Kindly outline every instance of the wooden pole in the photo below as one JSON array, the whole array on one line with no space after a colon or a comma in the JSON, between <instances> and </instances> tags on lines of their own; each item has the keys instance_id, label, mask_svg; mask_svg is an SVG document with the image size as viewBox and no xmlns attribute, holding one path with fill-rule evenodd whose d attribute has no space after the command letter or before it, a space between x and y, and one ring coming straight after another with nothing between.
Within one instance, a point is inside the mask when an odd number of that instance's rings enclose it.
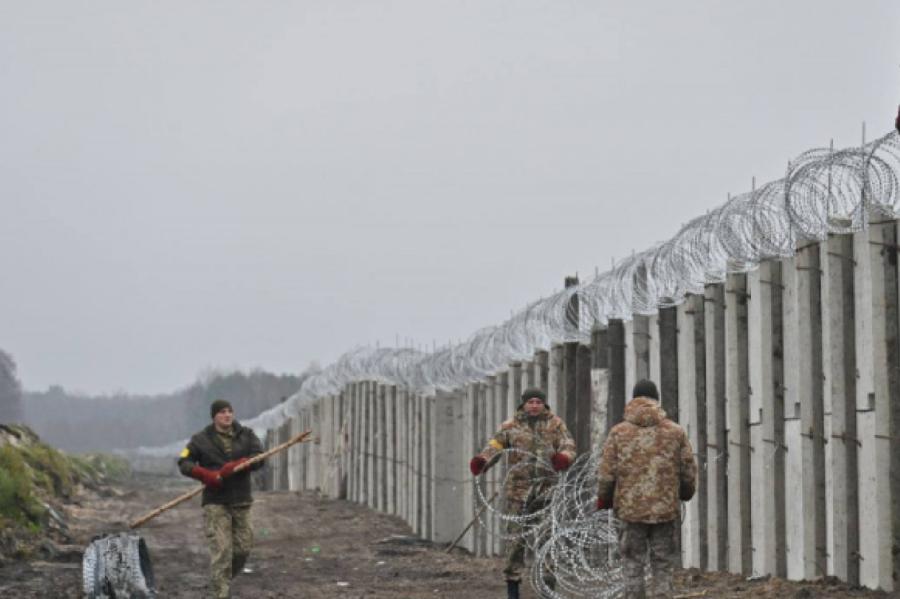
<instances>
[{"instance_id":1,"label":"wooden pole","mask_svg":"<svg viewBox=\"0 0 900 599\"><path fill-rule=\"evenodd\" d=\"M293 438L249 459L234 469L234 474L251 467L255 464L264 460L272 455L284 450L295 444L307 441L313 431L309 430L298 435ZM139 518L130 523L129 527L134 530L164 512L200 494L203 490L205 486L201 486L190 491L170 501Z\"/></svg>"}]
</instances>

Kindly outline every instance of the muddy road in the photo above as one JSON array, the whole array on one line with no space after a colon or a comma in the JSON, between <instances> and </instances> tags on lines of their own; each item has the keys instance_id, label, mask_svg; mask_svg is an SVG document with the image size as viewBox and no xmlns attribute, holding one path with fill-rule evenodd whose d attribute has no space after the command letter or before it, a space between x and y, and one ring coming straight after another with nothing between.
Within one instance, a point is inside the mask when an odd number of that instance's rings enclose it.
<instances>
[{"instance_id":1,"label":"muddy road","mask_svg":"<svg viewBox=\"0 0 900 599\"><path fill-rule=\"evenodd\" d=\"M348 502L323 499L311 493L273 492L256 494L253 515L256 544L248 566L253 571L234 580L233 598L414 598L505 597L501 560L470 557L464 554L446 555L440 548L412 539L409 528L398 518L389 517ZM197 599L206 595L207 557L202 531L202 516L198 499L160 516L140 530L150 549L160 598ZM128 521L194 486L190 480L141 476L110 493L85 495L67 509L74 547L85 547L93 535L126 530ZM678 594L694 597L751 598L886 597L890 595L826 583L802 584L771 580L749 582L734 576L684 571L678 573ZM81 597L80 555L71 550L50 561L8 562L0 566L0 597L39 599ZM523 596L531 599L536 596L525 588Z\"/></svg>"}]
</instances>

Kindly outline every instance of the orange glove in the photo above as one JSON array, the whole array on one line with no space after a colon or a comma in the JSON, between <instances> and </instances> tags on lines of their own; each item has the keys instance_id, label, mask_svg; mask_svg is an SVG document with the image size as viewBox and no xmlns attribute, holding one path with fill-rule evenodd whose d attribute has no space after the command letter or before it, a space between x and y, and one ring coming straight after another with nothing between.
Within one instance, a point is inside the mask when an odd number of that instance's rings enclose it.
<instances>
[{"instance_id":1,"label":"orange glove","mask_svg":"<svg viewBox=\"0 0 900 599\"><path fill-rule=\"evenodd\" d=\"M234 460L225 463L219 471L219 475L224 479L229 477L233 475L236 468L241 464L248 461L248 458L244 457Z\"/></svg>"},{"instance_id":2,"label":"orange glove","mask_svg":"<svg viewBox=\"0 0 900 599\"><path fill-rule=\"evenodd\" d=\"M480 456L476 456L471 459L469 464L471 473L475 476L477 476L482 473L485 469L487 461L484 457Z\"/></svg>"}]
</instances>

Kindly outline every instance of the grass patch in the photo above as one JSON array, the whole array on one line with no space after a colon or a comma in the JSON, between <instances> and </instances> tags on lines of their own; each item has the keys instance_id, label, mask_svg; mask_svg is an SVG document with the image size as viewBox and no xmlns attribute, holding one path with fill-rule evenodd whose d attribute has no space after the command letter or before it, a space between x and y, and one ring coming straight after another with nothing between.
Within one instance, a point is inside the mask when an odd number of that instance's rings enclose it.
<instances>
[{"instance_id":1,"label":"grass patch","mask_svg":"<svg viewBox=\"0 0 900 599\"><path fill-rule=\"evenodd\" d=\"M115 455L100 453L69 456L70 463L82 480L90 480L96 482L121 482L131 476L131 469L127 460Z\"/></svg>"},{"instance_id":2,"label":"grass patch","mask_svg":"<svg viewBox=\"0 0 900 599\"><path fill-rule=\"evenodd\" d=\"M0 447L0 519L32 528L39 527L46 510L35 496L33 492L33 485L30 469L19 450L9 445Z\"/></svg>"},{"instance_id":3,"label":"grass patch","mask_svg":"<svg viewBox=\"0 0 900 599\"><path fill-rule=\"evenodd\" d=\"M47 522L45 505L55 499L70 499L75 492L77 485L95 486L100 484L122 480L130 476L130 466L124 458L107 454L91 454L80 456L70 456L41 442L35 434L25 427L5 425L0 433L7 433L9 442L4 443L0 435L0 530L11 525L37 534Z\"/></svg>"}]
</instances>

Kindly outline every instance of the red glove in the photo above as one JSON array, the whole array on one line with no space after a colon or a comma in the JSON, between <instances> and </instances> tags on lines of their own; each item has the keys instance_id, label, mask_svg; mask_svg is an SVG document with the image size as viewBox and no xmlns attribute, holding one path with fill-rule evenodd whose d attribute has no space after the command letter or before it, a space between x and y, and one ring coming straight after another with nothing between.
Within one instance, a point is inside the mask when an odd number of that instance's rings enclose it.
<instances>
[{"instance_id":1,"label":"red glove","mask_svg":"<svg viewBox=\"0 0 900 599\"><path fill-rule=\"evenodd\" d=\"M597 510L604 510L609 509L612 507L604 498L598 497L596 502Z\"/></svg>"},{"instance_id":2,"label":"red glove","mask_svg":"<svg viewBox=\"0 0 900 599\"><path fill-rule=\"evenodd\" d=\"M224 479L229 477L233 475L236 468L241 464L248 461L248 457L243 457L236 460L233 460L225 463L222 468L218 472L219 476Z\"/></svg>"},{"instance_id":3,"label":"red glove","mask_svg":"<svg viewBox=\"0 0 900 599\"><path fill-rule=\"evenodd\" d=\"M566 455L562 453L556 453L551 456L551 463L554 470L558 472L563 471L567 469L571 466L571 462L570 458Z\"/></svg>"},{"instance_id":4,"label":"red glove","mask_svg":"<svg viewBox=\"0 0 900 599\"><path fill-rule=\"evenodd\" d=\"M476 456L471 459L469 464L470 470L473 475L477 476L482 473L485 469L487 461L484 457L480 456Z\"/></svg>"},{"instance_id":5,"label":"red glove","mask_svg":"<svg viewBox=\"0 0 900 599\"><path fill-rule=\"evenodd\" d=\"M213 489L220 489L222 486L222 481L219 477L219 472L199 466L194 466L191 471L191 476L201 482L207 487Z\"/></svg>"}]
</instances>

